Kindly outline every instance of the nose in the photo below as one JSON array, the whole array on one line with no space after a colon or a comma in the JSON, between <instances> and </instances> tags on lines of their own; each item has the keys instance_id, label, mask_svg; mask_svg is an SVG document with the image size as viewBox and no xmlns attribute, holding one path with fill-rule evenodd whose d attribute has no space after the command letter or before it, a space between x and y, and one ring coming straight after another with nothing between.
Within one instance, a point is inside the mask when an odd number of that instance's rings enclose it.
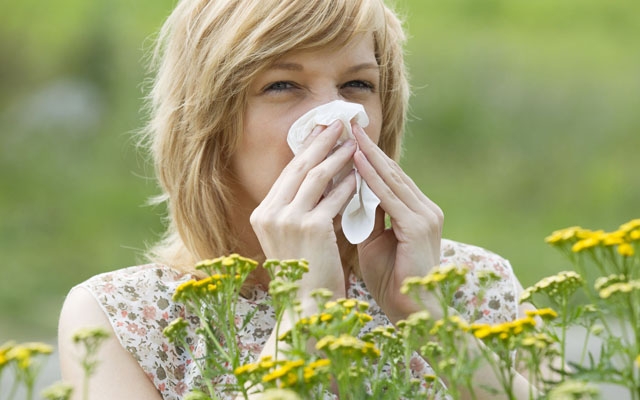
<instances>
[{"instance_id":1,"label":"nose","mask_svg":"<svg viewBox=\"0 0 640 400\"><path fill-rule=\"evenodd\" d=\"M331 86L315 94L312 98L311 104L309 109L311 109L321 105L329 103L336 100L345 100L344 96L341 95L339 90L337 87Z\"/></svg>"}]
</instances>

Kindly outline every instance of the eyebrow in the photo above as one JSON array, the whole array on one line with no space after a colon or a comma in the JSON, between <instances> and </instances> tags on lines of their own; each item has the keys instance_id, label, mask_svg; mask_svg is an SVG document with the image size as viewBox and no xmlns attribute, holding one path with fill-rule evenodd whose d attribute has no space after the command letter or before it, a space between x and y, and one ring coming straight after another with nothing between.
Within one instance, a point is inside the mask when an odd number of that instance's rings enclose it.
<instances>
[{"instance_id":1,"label":"eyebrow","mask_svg":"<svg viewBox=\"0 0 640 400\"><path fill-rule=\"evenodd\" d=\"M289 62L278 62L269 67L269 69L276 70L298 71L302 71L305 69L301 64ZM355 73L367 69L372 69L379 70L379 66L375 63L367 62L368 63L363 63L352 66L347 69L346 73Z\"/></svg>"}]
</instances>

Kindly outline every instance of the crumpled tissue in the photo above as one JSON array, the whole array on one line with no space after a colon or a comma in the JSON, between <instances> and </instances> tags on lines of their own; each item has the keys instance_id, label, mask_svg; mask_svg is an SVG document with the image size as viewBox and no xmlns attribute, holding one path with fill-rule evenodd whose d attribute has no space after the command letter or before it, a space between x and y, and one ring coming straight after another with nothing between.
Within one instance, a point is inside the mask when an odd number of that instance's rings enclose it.
<instances>
[{"instance_id":1,"label":"crumpled tissue","mask_svg":"<svg viewBox=\"0 0 640 400\"><path fill-rule=\"evenodd\" d=\"M337 143L339 145L353 136L351 125L352 119L364 128L370 123L364 108L361 104L345 102L339 99L310 110L293 123L288 133L287 142L294 154L298 154L305 139L317 125L327 126L337 120L342 121L343 131ZM374 227L375 219L375 211L380 201L356 170L356 192L342 212L342 229L345 236L350 243L357 244L365 240L371 233ZM336 177L333 182L340 178Z\"/></svg>"}]
</instances>

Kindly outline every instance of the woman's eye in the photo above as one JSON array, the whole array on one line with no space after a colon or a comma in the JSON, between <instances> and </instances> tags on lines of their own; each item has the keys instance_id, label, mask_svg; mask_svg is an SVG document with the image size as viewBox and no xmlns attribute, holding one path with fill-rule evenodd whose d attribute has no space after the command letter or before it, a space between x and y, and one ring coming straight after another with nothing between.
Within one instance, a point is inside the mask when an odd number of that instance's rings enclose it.
<instances>
[{"instance_id":1,"label":"woman's eye","mask_svg":"<svg viewBox=\"0 0 640 400\"><path fill-rule=\"evenodd\" d=\"M375 87L373 84L367 81L361 80L353 80L348 82L343 85L344 88L351 88L365 90L374 91Z\"/></svg>"},{"instance_id":2,"label":"woman's eye","mask_svg":"<svg viewBox=\"0 0 640 400\"><path fill-rule=\"evenodd\" d=\"M265 87L263 91L266 92L279 92L289 90L295 88L295 86L293 83L285 81L280 81L269 84Z\"/></svg>"}]
</instances>

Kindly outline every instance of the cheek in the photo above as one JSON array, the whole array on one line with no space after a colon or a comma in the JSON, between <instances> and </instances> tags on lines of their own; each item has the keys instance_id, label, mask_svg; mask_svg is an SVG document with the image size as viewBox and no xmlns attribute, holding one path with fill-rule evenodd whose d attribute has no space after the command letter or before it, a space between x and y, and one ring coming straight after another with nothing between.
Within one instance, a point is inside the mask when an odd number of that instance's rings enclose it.
<instances>
[{"instance_id":1,"label":"cheek","mask_svg":"<svg viewBox=\"0 0 640 400\"><path fill-rule=\"evenodd\" d=\"M379 118L372 118L370 119L370 123L364 130L367 135L374 143L379 144L379 141L381 133L381 122Z\"/></svg>"}]
</instances>

